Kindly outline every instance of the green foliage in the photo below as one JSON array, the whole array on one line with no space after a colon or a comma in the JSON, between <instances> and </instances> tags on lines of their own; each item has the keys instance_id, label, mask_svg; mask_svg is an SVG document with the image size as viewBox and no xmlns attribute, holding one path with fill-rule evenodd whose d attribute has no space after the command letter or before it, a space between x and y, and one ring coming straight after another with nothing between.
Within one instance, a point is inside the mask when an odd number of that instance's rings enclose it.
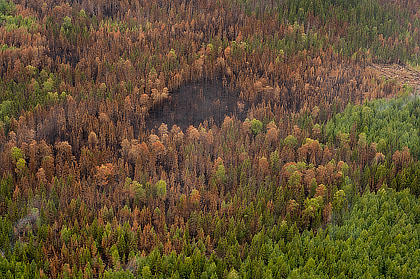
<instances>
[{"instance_id":1,"label":"green foliage","mask_svg":"<svg viewBox=\"0 0 420 279\"><path fill-rule=\"evenodd\" d=\"M298 143L296 138L292 135L288 135L284 140L285 145L289 147L289 148L293 148L297 147Z\"/></svg>"},{"instance_id":2,"label":"green foliage","mask_svg":"<svg viewBox=\"0 0 420 279\"><path fill-rule=\"evenodd\" d=\"M9 117L12 111L12 101L8 100L4 101L0 104L0 120L4 121L6 117Z\"/></svg>"},{"instance_id":3,"label":"green foliage","mask_svg":"<svg viewBox=\"0 0 420 279\"><path fill-rule=\"evenodd\" d=\"M149 266L145 265L142 270L142 278L146 279L150 279L154 277L153 276L152 274Z\"/></svg>"},{"instance_id":4,"label":"green foliage","mask_svg":"<svg viewBox=\"0 0 420 279\"><path fill-rule=\"evenodd\" d=\"M58 96L58 92L48 92L47 95L47 100L52 103L57 102L59 98Z\"/></svg>"},{"instance_id":5,"label":"green foliage","mask_svg":"<svg viewBox=\"0 0 420 279\"><path fill-rule=\"evenodd\" d=\"M84 9L81 9L79 12L79 17L83 18L87 18L87 15Z\"/></svg>"},{"instance_id":6,"label":"green foliage","mask_svg":"<svg viewBox=\"0 0 420 279\"><path fill-rule=\"evenodd\" d=\"M0 0L0 20L4 18L5 16L12 15L15 11L15 4L11 1L4 0Z\"/></svg>"},{"instance_id":7,"label":"green foliage","mask_svg":"<svg viewBox=\"0 0 420 279\"><path fill-rule=\"evenodd\" d=\"M53 91L54 82L52 78L50 77L43 83L43 87L45 91L49 92Z\"/></svg>"},{"instance_id":8,"label":"green foliage","mask_svg":"<svg viewBox=\"0 0 420 279\"><path fill-rule=\"evenodd\" d=\"M24 172L24 171L26 168L26 163L25 159L21 158L20 157L16 163L16 167L17 169L20 173Z\"/></svg>"},{"instance_id":9,"label":"green foliage","mask_svg":"<svg viewBox=\"0 0 420 279\"><path fill-rule=\"evenodd\" d=\"M47 103L53 103L60 99L57 91L53 91L57 89L58 78L44 69L40 72L38 72L38 68L29 65L25 67L25 71L29 72L28 76L24 73L25 79L17 83L13 80L8 80L0 77L0 121L7 122L12 117L16 117L17 113L23 110L30 110L34 108L38 105L43 105ZM13 45L12 47L7 47L7 49L13 49Z\"/></svg>"},{"instance_id":10,"label":"green foliage","mask_svg":"<svg viewBox=\"0 0 420 279\"><path fill-rule=\"evenodd\" d=\"M240 277L237 271L233 268L232 269L229 273L227 277L227 279L239 279Z\"/></svg>"},{"instance_id":11,"label":"green foliage","mask_svg":"<svg viewBox=\"0 0 420 279\"><path fill-rule=\"evenodd\" d=\"M156 183L155 188L156 186L156 192L158 197L163 200L166 198L167 189L167 185L165 181L164 180L160 180Z\"/></svg>"},{"instance_id":12,"label":"green foliage","mask_svg":"<svg viewBox=\"0 0 420 279\"><path fill-rule=\"evenodd\" d=\"M65 16L67 17L64 17L63 22L61 28L61 32L64 33L65 36L68 37L70 36L73 28L72 21L72 20L69 16Z\"/></svg>"},{"instance_id":13,"label":"green foliage","mask_svg":"<svg viewBox=\"0 0 420 279\"><path fill-rule=\"evenodd\" d=\"M251 128L250 126L251 132L254 134L252 135L257 135L261 133L263 130L263 123L260 121L256 119L252 119L251 122Z\"/></svg>"},{"instance_id":14,"label":"green foliage","mask_svg":"<svg viewBox=\"0 0 420 279\"><path fill-rule=\"evenodd\" d=\"M12 147L11 150L11 155L14 160L14 161L18 162L19 160L24 158L24 157L23 153L21 149L17 147Z\"/></svg>"},{"instance_id":15,"label":"green foliage","mask_svg":"<svg viewBox=\"0 0 420 279\"><path fill-rule=\"evenodd\" d=\"M129 271L125 270L119 270L115 271L111 270L106 270L103 277L105 279L132 279L136 277Z\"/></svg>"},{"instance_id":16,"label":"green foliage","mask_svg":"<svg viewBox=\"0 0 420 279\"><path fill-rule=\"evenodd\" d=\"M146 192L143 186L144 185L142 185L136 181L133 181L132 184L131 184L134 189L136 198L139 201L145 201L146 197Z\"/></svg>"},{"instance_id":17,"label":"green foliage","mask_svg":"<svg viewBox=\"0 0 420 279\"><path fill-rule=\"evenodd\" d=\"M61 238L65 244L69 244L70 239L71 235L70 229L69 231L66 226L63 226L62 230L61 231Z\"/></svg>"},{"instance_id":18,"label":"green foliage","mask_svg":"<svg viewBox=\"0 0 420 279\"><path fill-rule=\"evenodd\" d=\"M0 0L0 24L4 25L4 26L8 32L14 31L14 30L22 27L28 30L32 30L37 29L38 25L35 17L24 17L21 15L15 15L16 11L15 4L11 1L7 2L6 0Z\"/></svg>"},{"instance_id":19,"label":"green foliage","mask_svg":"<svg viewBox=\"0 0 420 279\"><path fill-rule=\"evenodd\" d=\"M218 183L225 183L226 181L226 172L225 168L223 164L219 164L217 168L215 176Z\"/></svg>"},{"instance_id":20,"label":"green foliage","mask_svg":"<svg viewBox=\"0 0 420 279\"><path fill-rule=\"evenodd\" d=\"M341 211L341 210L345 209L345 208L347 204L346 196L344 191L343 190L339 190L334 194L333 205L333 209L337 211Z\"/></svg>"},{"instance_id":21,"label":"green foliage","mask_svg":"<svg viewBox=\"0 0 420 279\"><path fill-rule=\"evenodd\" d=\"M404 168L400 173L399 172L389 185L393 188L397 190L402 190L406 188L408 188L412 194L417 195L415 196L420 196L420 163L416 162Z\"/></svg>"},{"instance_id":22,"label":"green foliage","mask_svg":"<svg viewBox=\"0 0 420 279\"><path fill-rule=\"evenodd\" d=\"M377 149L389 158L391 157L396 150L402 150L405 145L410 149L410 153L417 158L420 158L420 103L417 98L409 96L404 96L399 98L390 100L377 100L369 102L362 106L348 105L344 111L334 116L326 125L327 138L337 138L344 133L350 134L354 124L356 128L355 132L359 138L359 143L365 143L369 144L373 142L377 143Z\"/></svg>"},{"instance_id":23,"label":"green foliage","mask_svg":"<svg viewBox=\"0 0 420 279\"><path fill-rule=\"evenodd\" d=\"M5 26L6 30L10 32L16 29L24 27L27 30L35 30L38 26L38 24L35 17L23 17L20 15L17 16L8 16L4 18L5 20Z\"/></svg>"}]
</instances>

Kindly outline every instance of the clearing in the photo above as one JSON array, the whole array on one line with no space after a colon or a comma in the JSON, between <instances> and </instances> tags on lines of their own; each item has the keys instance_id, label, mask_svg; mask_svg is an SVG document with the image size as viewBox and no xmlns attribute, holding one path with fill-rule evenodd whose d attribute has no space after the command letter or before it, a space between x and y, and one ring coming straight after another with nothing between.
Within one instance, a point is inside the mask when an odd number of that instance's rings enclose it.
<instances>
[{"instance_id":1,"label":"clearing","mask_svg":"<svg viewBox=\"0 0 420 279\"><path fill-rule=\"evenodd\" d=\"M408 66L403 66L396 64L383 65L377 64L372 64L367 67L371 69L375 72L380 76L381 76L388 80L392 80L393 79L402 84L406 84L412 86L415 90L415 92L420 93L420 72L412 67Z\"/></svg>"}]
</instances>

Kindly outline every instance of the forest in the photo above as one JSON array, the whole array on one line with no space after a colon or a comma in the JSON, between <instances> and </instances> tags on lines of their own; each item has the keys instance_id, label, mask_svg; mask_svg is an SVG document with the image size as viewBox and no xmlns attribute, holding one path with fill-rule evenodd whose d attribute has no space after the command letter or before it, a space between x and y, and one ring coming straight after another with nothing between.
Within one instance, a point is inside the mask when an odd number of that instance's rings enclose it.
<instances>
[{"instance_id":1,"label":"forest","mask_svg":"<svg viewBox=\"0 0 420 279\"><path fill-rule=\"evenodd\" d=\"M114 1L85 0L0 0L0 278L104 278L192 278L196 279L235 278L420 278L420 2L415 0L130 0Z\"/></svg>"}]
</instances>

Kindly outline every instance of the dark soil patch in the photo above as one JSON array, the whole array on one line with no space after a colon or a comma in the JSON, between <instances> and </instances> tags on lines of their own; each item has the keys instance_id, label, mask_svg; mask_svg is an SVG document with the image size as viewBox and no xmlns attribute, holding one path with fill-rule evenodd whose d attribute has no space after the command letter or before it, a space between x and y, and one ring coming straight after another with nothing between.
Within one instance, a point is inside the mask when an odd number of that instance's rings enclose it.
<instances>
[{"instance_id":1,"label":"dark soil patch","mask_svg":"<svg viewBox=\"0 0 420 279\"><path fill-rule=\"evenodd\" d=\"M207 119L211 124L212 120L216 125L220 125L226 115L235 117L242 120L246 118L247 105L239 100L239 92L230 90L224 87L221 82L215 82L213 83L202 83L187 85L172 93L170 99L160 107L150 111L146 126L149 129L157 129L163 123L167 124L169 129L175 124L184 129L188 128L191 124L196 127Z\"/></svg>"}]
</instances>

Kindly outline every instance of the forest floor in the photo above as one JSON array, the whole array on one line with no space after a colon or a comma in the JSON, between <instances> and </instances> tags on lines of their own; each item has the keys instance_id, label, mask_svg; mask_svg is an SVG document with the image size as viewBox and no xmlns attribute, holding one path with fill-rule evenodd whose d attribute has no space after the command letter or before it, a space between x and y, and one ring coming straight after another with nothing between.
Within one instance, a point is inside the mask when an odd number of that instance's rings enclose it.
<instances>
[{"instance_id":1,"label":"forest floor","mask_svg":"<svg viewBox=\"0 0 420 279\"><path fill-rule=\"evenodd\" d=\"M212 121L218 125L223 121L226 115L232 116L233 115L239 119L244 120L246 116L247 105L239 100L239 93L224 87L221 82L204 82L202 83L196 83L187 85L175 91L171 94L170 99L161 106L150 111L146 125L148 129L157 129L161 123L167 124L169 129L174 123L183 129L187 128L191 125L197 126L206 120L211 124Z\"/></svg>"},{"instance_id":2,"label":"forest floor","mask_svg":"<svg viewBox=\"0 0 420 279\"><path fill-rule=\"evenodd\" d=\"M393 79L400 83L409 85L413 87L417 93L420 93L420 72L412 67L408 66L403 66L396 64L371 64L369 67L380 76L388 80L392 80Z\"/></svg>"}]
</instances>

